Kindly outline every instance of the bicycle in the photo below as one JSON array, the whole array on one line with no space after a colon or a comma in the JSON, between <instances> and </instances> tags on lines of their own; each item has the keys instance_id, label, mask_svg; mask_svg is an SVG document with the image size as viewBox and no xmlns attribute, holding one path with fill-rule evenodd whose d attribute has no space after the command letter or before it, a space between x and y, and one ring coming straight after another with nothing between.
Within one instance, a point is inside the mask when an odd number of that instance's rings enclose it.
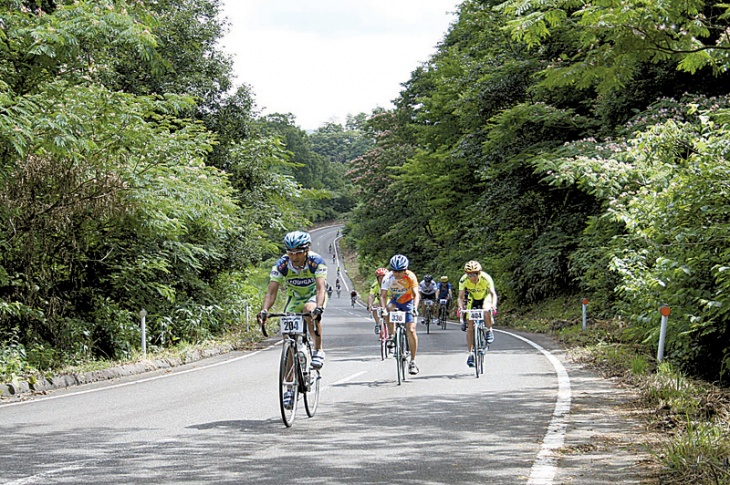
<instances>
[{"instance_id":1,"label":"bicycle","mask_svg":"<svg viewBox=\"0 0 730 485\"><path fill-rule=\"evenodd\" d=\"M318 406L321 376L319 369L311 369L312 353L312 343L309 337L307 325L303 317L313 315L310 313L275 313L268 316L280 318L281 332L284 337L279 368L279 405L282 419L286 427L291 427L296 417L299 395L302 394L307 415L312 418L315 414ZM268 337L265 326L261 326L263 334Z\"/></svg>"},{"instance_id":2,"label":"bicycle","mask_svg":"<svg viewBox=\"0 0 730 485\"><path fill-rule=\"evenodd\" d=\"M463 310L464 317L473 321L474 341L473 349L474 359L474 366L477 378L484 373L484 356L489 349L489 345L487 341L487 329L483 317L483 309Z\"/></svg>"},{"instance_id":3,"label":"bicycle","mask_svg":"<svg viewBox=\"0 0 730 485\"><path fill-rule=\"evenodd\" d=\"M432 318L432 314L431 309L434 303L434 301L430 299L424 299L423 303L424 305L424 322L426 326L427 334L430 334L430 325Z\"/></svg>"},{"instance_id":4,"label":"bicycle","mask_svg":"<svg viewBox=\"0 0 730 485\"><path fill-rule=\"evenodd\" d=\"M443 328L441 329L446 329L447 324L448 310L448 299L439 299L438 320L438 324Z\"/></svg>"},{"instance_id":5,"label":"bicycle","mask_svg":"<svg viewBox=\"0 0 730 485\"><path fill-rule=\"evenodd\" d=\"M408 359L410 352L408 346L408 340L406 334L405 322L406 316L406 312L402 311L392 311L389 313L390 317L390 322L395 325L395 341L394 356L396 361L398 384L399 385L406 380Z\"/></svg>"},{"instance_id":6,"label":"bicycle","mask_svg":"<svg viewBox=\"0 0 730 485\"><path fill-rule=\"evenodd\" d=\"M340 298L341 293L341 289L339 288L336 289L337 297Z\"/></svg>"},{"instance_id":7,"label":"bicycle","mask_svg":"<svg viewBox=\"0 0 730 485\"><path fill-rule=\"evenodd\" d=\"M355 296L351 296L351 305L354 309L356 303L357 297Z\"/></svg>"},{"instance_id":8,"label":"bicycle","mask_svg":"<svg viewBox=\"0 0 730 485\"><path fill-rule=\"evenodd\" d=\"M389 337L388 327L385 322L382 318L376 316L376 323L378 326L378 331L377 333L380 344L380 348L381 360L384 360L390 357L391 349L387 346ZM377 307L372 309L376 315L380 315L380 309L381 308Z\"/></svg>"}]
</instances>

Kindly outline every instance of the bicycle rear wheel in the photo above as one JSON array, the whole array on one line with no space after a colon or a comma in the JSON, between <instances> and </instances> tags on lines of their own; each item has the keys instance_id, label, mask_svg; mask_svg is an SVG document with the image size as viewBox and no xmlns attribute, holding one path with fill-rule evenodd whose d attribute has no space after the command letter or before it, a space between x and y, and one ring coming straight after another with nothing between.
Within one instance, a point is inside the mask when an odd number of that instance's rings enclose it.
<instances>
[{"instance_id":1,"label":"bicycle rear wheel","mask_svg":"<svg viewBox=\"0 0 730 485\"><path fill-rule=\"evenodd\" d=\"M305 409L308 416L312 418L315 414L318 406L320 387L320 379L321 381L320 371L312 369L309 374L310 384L310 388L304 395L304 399Z\"/></svg>"},{"instance_id":2,"label":"bicycle rear wheel","mask_svg":"<svg viewBox=\"0 0 730 485\"><path fill-rule=\"evenodd\" d=\"M285 339L282 349L280 362L279 377L280 387L279 385L280 408L282 419L286 427L291 427L295 418L297 409L299 394L298 372L297 368L298 364L295 347L291 341ZM285 403L285 397L288 402Z\"/></svg>"}]
</instances>

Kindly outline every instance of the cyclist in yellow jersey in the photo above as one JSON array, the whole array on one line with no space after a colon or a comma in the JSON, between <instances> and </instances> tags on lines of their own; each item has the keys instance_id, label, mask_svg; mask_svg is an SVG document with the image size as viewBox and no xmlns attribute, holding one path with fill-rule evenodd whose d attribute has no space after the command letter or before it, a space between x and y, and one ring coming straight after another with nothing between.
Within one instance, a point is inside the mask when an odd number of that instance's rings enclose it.
<instances>
[{"instance_id":1,"label":"cyclist in yellow jersey","mask_svg":"<svg viewBox=\"0 0 730 485\"><path fill-rule=\"evenodd\" d=\"M459 279L459 291L457 303L459 316L464 309L483 309L483 316L487 331L487 342L491 344L494 339L492 328L493 323L491 310L496 310L498 300L493 280L490 275L483 271L479 261L468 261L464 268L465 274ZM474 366L474 357L472 352L474 344L474 332L472 320L466 321L462 315L462 331L467 331L467 345L469 353L467 364L470 368ZM465 292L468 292L468 297L465 303Z\"/></svg>"},{"instance_id":2,"label":"cyclist in yellow jersey","mask_svg":"<svg viewBox=\"0 0 730 485\"><path fill-rule=\"evenodd\" d=\"M371 285L369 291L367 307L367 311L371 313L375 322L375 333L377 336L380 332L380 327L377 310L372 306L375 300L379 302L380 294L380 290L383 278L387 272L387 268L378 268L376 271L376 278Z\"/></svg>"}]
</instances>

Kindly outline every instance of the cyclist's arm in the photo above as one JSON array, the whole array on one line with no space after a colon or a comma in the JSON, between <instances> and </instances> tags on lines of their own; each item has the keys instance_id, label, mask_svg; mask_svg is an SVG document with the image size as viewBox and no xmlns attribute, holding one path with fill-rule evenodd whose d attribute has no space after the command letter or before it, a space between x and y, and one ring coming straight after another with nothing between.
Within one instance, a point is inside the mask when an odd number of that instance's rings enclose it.
<instances>
[{"instance_id":1,"label":"cyclist's arm","mask_svg":"<svg viewBox=\"0 0 730 485\"><path fill-rule=\"evenodd\" d=\"M274 305L278 292L279 287L279 283L275 281L270 281L267 291L266 295L265 295L263 304L262 309L267 311Z\"/></svg>"},{"instance_id":2,"label":"cyclist's arm","mask_svg":"<svg viewBox=\"0 0 730 485\"><path fill-rule=\"evenodd\" d=\"M457 305L458 308L463 309L465 308L464 298L465 292L464 290L459 290Z\"/></svg>"},{"instance_id":3,"label":"cyclist's arm","mask_svg":"<svg viewBox=\"0 0 730 485\"><path fill-rule=\"evenodd\" d=\"M324 307L326 300L326 277L320 277L316 279L316 301L317 307Z\"/></svg>"}]
</instances>

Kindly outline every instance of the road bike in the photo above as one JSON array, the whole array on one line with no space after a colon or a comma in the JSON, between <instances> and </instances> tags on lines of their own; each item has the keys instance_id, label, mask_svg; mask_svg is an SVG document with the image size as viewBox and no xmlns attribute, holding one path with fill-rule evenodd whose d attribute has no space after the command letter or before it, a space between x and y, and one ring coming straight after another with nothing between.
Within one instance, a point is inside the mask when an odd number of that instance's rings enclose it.
<instances>
[{"instance_id":1,"label":"road bike","mask_svg":"<svg viewBox=\"0 0 730 485\"><path fill-rule=\"evenodd\" d=\"M432 306L434 305L434 301L430 299L424 299L423 303L424 305L424 322L426 326L427 334L430 334L430 326L432 319Z\"/></svg>"},{"instance_id":2,"label":"road bike","mask_svg":"<svg viewBox=\"0 0 730 485\"><path fill-rule=\"evenodd\" d=\"M391 350L388 346L388 340L389 336L388 327L384 319L380 317L380 307L376 307L372 309L375 315L376 323L379 329L377 333L380 344L380 350L381 360L384 360L390 357Z\"/></svg>"},{"instance_id":3,"label":"road bike","mask_svg":"<svg viewBox=\"0 0 730 485\"><path fill-rule=\"evenodd\" d=\"M395 325L395 341L394 356L396 361L398 385L406 380L408 363L408 359L410 355L406 333L405 323L406 317L406 312L402 311L391 311L389 314L390 322Z\"/></svg>"},{"instance_id":4,"label":"road bike","mask_svg":"<svg viewBox=\"0 0 730 485\"><path fill-rule=\"evenodd\" d=\"M282 348L279 370L279 402L282 419L286 427L291 427L295 419L300 395L302 394L307 415L312 418L315 414L318 406L321 376L319 369L311 369L312 355L312 342L308 333L308 326L304 320L305 315L311 317L312 313L275 313L268 316L280 318L281 332L284 338ZM268 336L263 325L262 330L265 336Z\"/></svg>"},{"instance_id":5,"label":"road bike","mask_svg":"<svg viewBox=\"0 0 730 485\"><path fill-rule=\"evenodd\" d=\"M489 348L489 344L487 341L487 330L483 316L484 309L473 309L469 310L464 310L463 312L466 318L473 321L474 341L473 350L474 362L474 366L477 378L484 373L484 357Z\"/></svg>"},{"instance_id":6,"label":"road bike","mask_svg":"<svg viewBox=\"0 0 730 485\"><path fill-rule=\"evenodd\" d=\"M439 299L438 318L438 323L442 329L446 329L447 324L448 312L448 299Z\"/></svg>"}]
</instances>

